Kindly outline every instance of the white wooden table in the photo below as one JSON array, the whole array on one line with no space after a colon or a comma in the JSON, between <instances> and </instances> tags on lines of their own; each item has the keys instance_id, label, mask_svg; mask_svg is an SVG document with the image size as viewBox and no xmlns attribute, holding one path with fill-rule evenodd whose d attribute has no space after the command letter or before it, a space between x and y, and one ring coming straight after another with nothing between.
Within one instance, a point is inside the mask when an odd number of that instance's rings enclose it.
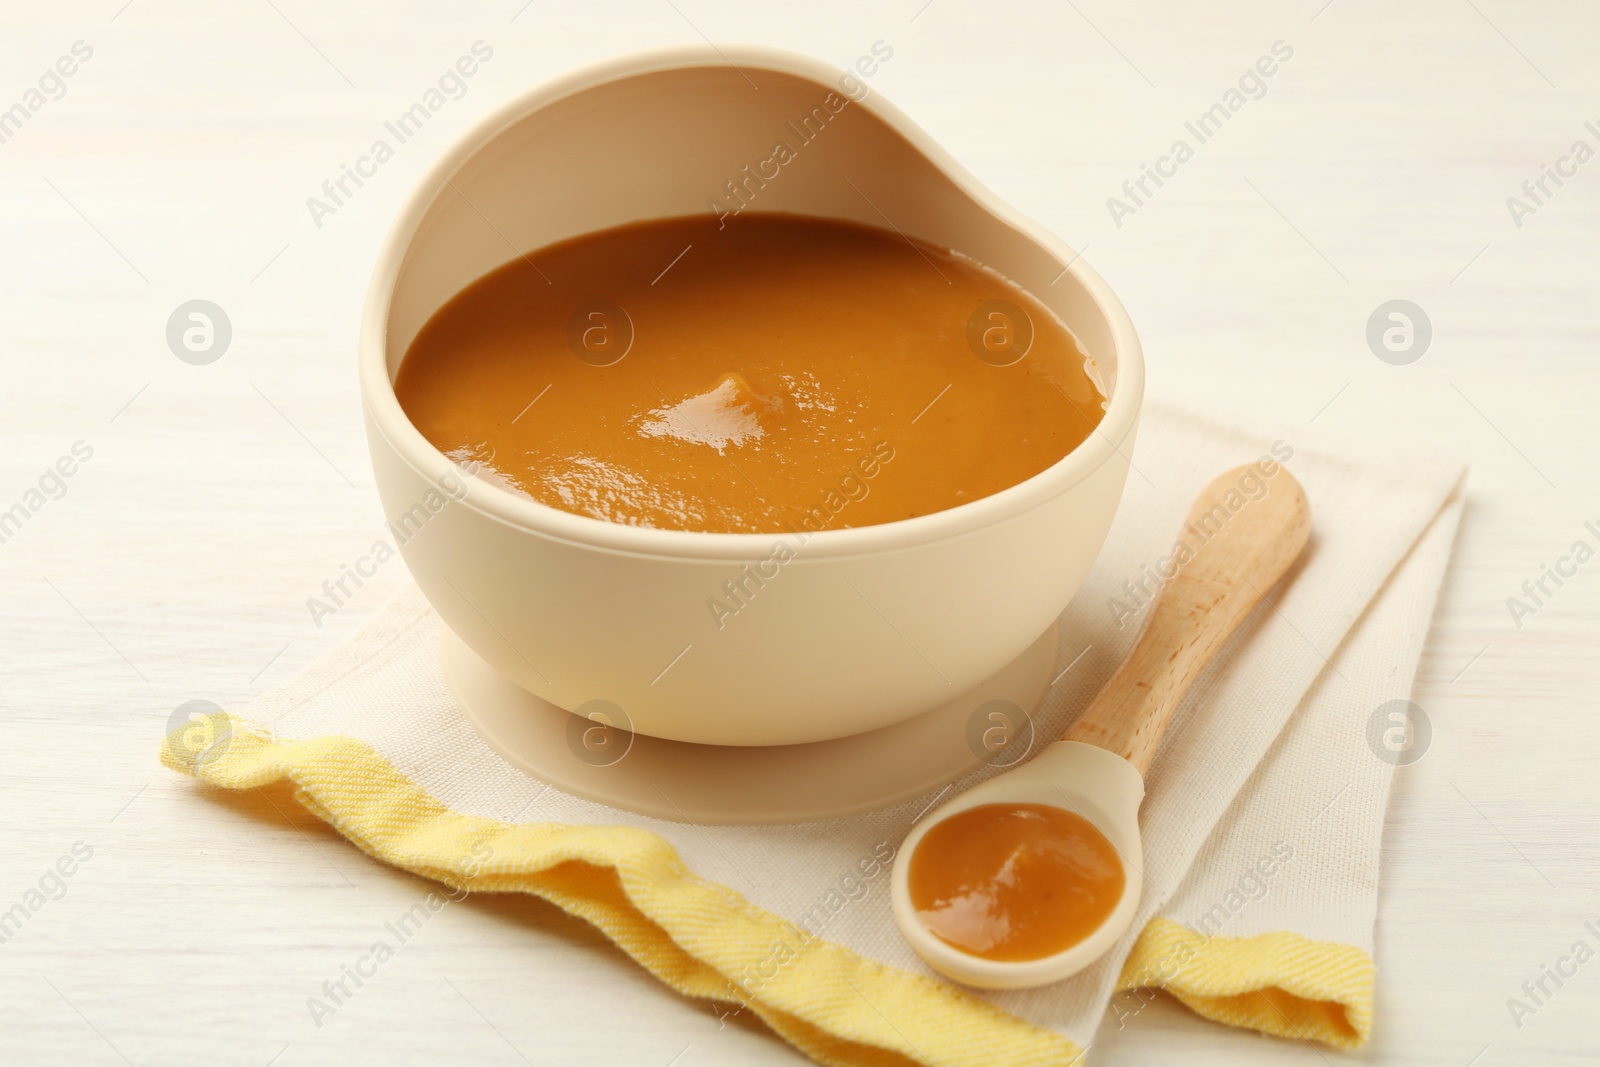
<instances>
[{"instance_id":1,"label":"white wooden table","mask_svg":"<svg viewBox=\"0 0 1600 1067\"><path fill-rule=\"evenodd\" d=\"M1405 6L1358 0L1192 4L806 3L785 10L731 2L324 4L296 0L9 3L0 44L0 109L22 104L0 148L0 508L26 511L0 550L0 906L40 904L0 948L0 1063L159 1064L516 1063L751 1064L801 1059L756 1025L731 1024L660 987L588 927L536 902L477 900L449 910L320 1030L304 1003L420 894L421 882L367 860L308 817L257 798L208 800L154 760L169 714L190 698L237 707L329 650L407 579L392 562L335 616L313 626L304 601L370 544L379 527L353 376L356 319L370 264L390 216L425 166L469 123L530 83L626 50L710 38L785 45L845 66L881 39L895 51L872 82L1006 198L1081 248L1120 293L1142 331L1155 391L1461 456L1471 462L1470 503L1415 695L1435 728L1430 750L1399 775L1384 859L1375 1060L1411 1064L1593 1063L1600 1054L1600 962L1588 962L1518 1028L1505 1003L1600 921L1599 565L1583 566L1517 627L1505 603L1598 524L1600 159L1577 165L1516 223L1506 202L1581 139L1600 150L1600 12L1591 5L1459 0ZM1101 1034L1099 1063L1313 1063L1339 1055L1217 1027L1166 1001ZM304 204L479 39L493 59L319 229ZM1279 40L1293 56L1118 227L1106 206ZM1434 334L1424 358L1400 367L1376 359L1363 335L1374 308L1400 297L1424 307ZM199 367L175 359L164 337L169 315L192 298L225 308L234 336L221 360ZM44 474L79 443L93 454L58 483Z\"/></svg>"}]
</instances>

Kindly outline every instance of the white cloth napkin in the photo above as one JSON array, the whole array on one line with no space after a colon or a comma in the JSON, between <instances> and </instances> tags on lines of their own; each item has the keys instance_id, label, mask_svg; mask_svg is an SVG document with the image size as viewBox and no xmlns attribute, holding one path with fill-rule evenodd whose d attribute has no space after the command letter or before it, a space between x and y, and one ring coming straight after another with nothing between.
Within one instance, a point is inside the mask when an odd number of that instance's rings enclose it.
<instances>
[{"instance_id":1,"label":"white cloth napkin","mask_svg":"<svg viewBox=\"0 0 1600 1067\"><path fill-rule=\"evenodd\" d=\"M1460 514L1461 465L1330 439L1305 428L1268 433L1232 428L1173 407L1150 404L1144 417L1124 502L1095 569L1061 619L1060 676L1035 719L1040 737L1054 738L1072 722L1128 651L1143 615L1128 589L1169 552L1190 500L1218 473L1265 456L1279 459L1302 482L1312 506L1313 535L1304 558L1233 638L1184 701L1151 770L1142 815L1145 891L1132 930L1103 961L1068 981L1029 991L983 994L996 1005L1087 1047L1104 1021L1114 1026L1143 1003L1130 993L1112 999L1125 961L1149 920L1163 918L1209 936L1244 937L1283 931L1372 953L1381 837L1392 772L1410 754L1394 702L1407 698ZM437 664L437 618L413 587L386 606L356 638L242 714L287 738L346 733L366 742L431 795L452 809L501 820L638 826L664 836L696 874L729 887L759 906L797 923L839 888L842 876L899 839L935 796L848 819L787 826L691 827L610 809L547 787L508 765L480 740L455 707ZM887 870L854 883L850 899L807 928L874 961L933 975L901 940L889 912ZM955 786L958 791L996 772L986 767Z\"/></svg>"}]
</instances>

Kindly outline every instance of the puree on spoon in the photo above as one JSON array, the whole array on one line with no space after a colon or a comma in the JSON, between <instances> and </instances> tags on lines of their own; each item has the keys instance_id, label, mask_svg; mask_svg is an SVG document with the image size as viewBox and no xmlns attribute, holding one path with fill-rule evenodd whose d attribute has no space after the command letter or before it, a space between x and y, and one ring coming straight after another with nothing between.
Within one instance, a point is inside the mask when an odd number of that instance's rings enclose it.
<instances>
[{"instance_id":1,"label":"puree on spoon","mask_svg":"<svg viewBox=\"0 0 1600 1067\"><path fill-rule=\"evenodd\" d=\"M1053 955L1083 941L1103 924L1122 898L1126 877L1115 848L1085 817L1050 805L994 803L971 808L940 821L925 834L909 861L909 892L918 917L941 940L978 957L1004 961L1027 961Z\"/></svg>"},{"instance_id":2,"label":"puree on spoon","mask_svg":"<svg viewBox=\"0 0 1600 1067\"><path fill-rule=\"evenodd\" d=\"M394 385L403 410L427 440L458 462L478 461L482 475L554 508L611 522L678 530L764 533L885 523L951 508L1013 486L1053 465L1091 434L1103 414L1103 397L1086 370L1086 358L1063 323L1027 292L967 257L890 232L843 221L746 212L722 228L710 214L648 221L584 235L526 254L468 285L433 315L409 347Z\"/></svg>"}]
</instances>

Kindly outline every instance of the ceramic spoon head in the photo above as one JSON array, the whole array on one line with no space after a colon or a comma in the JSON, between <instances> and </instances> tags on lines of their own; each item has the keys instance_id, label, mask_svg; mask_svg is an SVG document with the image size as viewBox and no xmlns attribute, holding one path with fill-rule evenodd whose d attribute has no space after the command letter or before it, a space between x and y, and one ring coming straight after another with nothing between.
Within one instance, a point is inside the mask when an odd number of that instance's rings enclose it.
<instances>
[{"instance_id":1,"label":"ceramic spoon head","mask_svg":"<svg viewBox=\"0 0 1600 1067\"><path fill-rule=\"evenodd\" d=\"M940 974L972 987L999 989L1032 987L1064 979L1087 967L1107 951L1129 927L1142 892L1142 856L1137 813L1144 794L1143 779L1128 761L1094 745L1060 740L1025 765L978 785L950 801L914 827L896 856L891 887L892 908L897 925L914 950ZM1122 895L1106 921L1084 940L1062 952L1030 961L998 961L985 959L956 948L934 935L917 915L909 888L909 862L926 831L949 817L978 806L992 803L1049 805L1074 812L1093 824L1117 852L1125 877Z\"/></svg>"}]
</instances>

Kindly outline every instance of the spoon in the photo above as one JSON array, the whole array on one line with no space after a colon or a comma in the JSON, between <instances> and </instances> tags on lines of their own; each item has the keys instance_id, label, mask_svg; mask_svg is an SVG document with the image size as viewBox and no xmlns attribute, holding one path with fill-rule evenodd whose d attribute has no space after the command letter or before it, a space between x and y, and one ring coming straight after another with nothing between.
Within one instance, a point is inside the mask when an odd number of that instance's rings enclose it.
<instances>
[{"instance_id":1,"label":"spoon","mask_svg":"<svg viewBox=\"0 0 1600 1067\"><path fill-rule=\"evenodd\" d=\"M1082 970L1110 949L1130 925L1142 891L1142 853L1138 823L1146 773L1173 712L1203 668L1269 589L1300 555L1310 532L1310 509L1299 483L1281 467L1265 478L1260 464L1230 470L1207 485L1192 505L1178 540L1189 552L1176 551L1177 572L1159 590L1142 631L1129 656L1071 728L1030 762L967 790L920 821L909 833L895 859L891 891L895 920L913 949L935 970L956 981L981 988L1026 988L1058 981ZM954 816L984 805L1041 805L1064 810L1087 821L1107 839L1121 861L1124 878L1121 896L1097 928L1071 946L1040 958L996 960L968 952L932 933L913 905L909 873L912 860L929 830Z\"/></svg>"}]
</instances>

